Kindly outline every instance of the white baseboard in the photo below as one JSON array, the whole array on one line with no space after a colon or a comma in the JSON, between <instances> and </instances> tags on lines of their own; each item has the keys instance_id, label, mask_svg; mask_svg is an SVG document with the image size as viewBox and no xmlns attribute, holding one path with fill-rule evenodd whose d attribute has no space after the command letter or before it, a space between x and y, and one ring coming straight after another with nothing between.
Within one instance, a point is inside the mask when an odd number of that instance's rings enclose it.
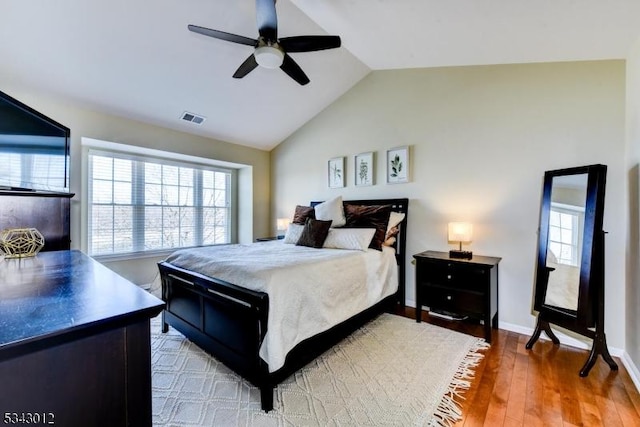
<instances>
[{"instance_id":1,"label":"white baseboard","mask_svg":"<svg viewBox=\"0 0 640 427\"><path fill-rule=\"evenodd\" d=\"M591 340L587 341L583 341L574 337L565 334L554 329L554 332L562 344L571 346L575 348L589 350L591 349ZM505 322L499 322L500 328L513 332L516 332L525 335L531 336L534 332L534 328L529 328ZM614 347L608 346L611 355L617 357L622 358L625 353L624 350ZM540 339L549 340L544 332L540 335Z\"/></svg>"},{"instance_id":2,"label":"white baseboard","mask_svg":"<svg viewBox=\"0 0 640 427\"><path fill-rule=\"evenodd\" d=\"M638 391L640 392L640 371L636 365L635 365L626 351L625 351L621 359L631 378Z\"/></svg>"},{"instance_id":3,"label":"white baseboard","mask_svg":"<svg viewBox=\"0 0 640 427\"><path fill-rule=\"evenodd\" d=\"M562 344L570 346L575 348L587 350L591 349L590 341L583 341L574 337L565 334L554 328L554 332ZM519 325L512 324L505 322L499 322L500 328L506 330L519 333L525 335L530 336L534 333L534 328L523 327ZM612 356L621 357L624 352L624 350L609 346L609 351ZM549 339L544 332L540 335L540 339L549 340Z\"/></svg>"},{"instance_id":4,"label":"white baseboard","mask_svg":"<svg viewBox=\"0 0 640 427\"><path fill-rule=\"evenodd\" d=\"M628 354L622 349L609 346L609 351L611 355L619 358L624 365L638 391L640 392L640 371L636 365L633 362ZM591 348L591 343L583 341L554 330L554 332L562 344L581 349L590 350ZM498 328L528 336L533 335L534 329L532 328L526 327L501 321L500 320ZM415 301L407 301L407 305L416 308ZM549 340L544 332L540 335L540 339Z\"/></svg>"},{"instance_id":5,"label":"white baseboard","mask_svg":"<svg viewBox=\"0 0 640 427\"><path fill-rule=\"evenodd\" d=\"M609 351L611 355L619 358L625 367L637 390L640 392L640 372L637 367L633 362L627 352L622 349L609 346ZM554 330L554 332L562 344L581 349L590 350L591 348L591 343L581 341L575 338ZM534 329L532 328L528 328L504 322L499 323L500 328L525 335L532 336ZM540 339L548 340L544 332L540 335Z\"/></svg>"}]
</instances>

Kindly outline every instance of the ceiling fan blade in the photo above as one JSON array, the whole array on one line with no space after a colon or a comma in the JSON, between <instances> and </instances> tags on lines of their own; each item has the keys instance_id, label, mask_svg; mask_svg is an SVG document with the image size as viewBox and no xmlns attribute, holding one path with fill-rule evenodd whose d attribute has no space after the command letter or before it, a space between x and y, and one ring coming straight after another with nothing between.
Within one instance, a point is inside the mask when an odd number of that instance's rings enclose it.
<instances>
[{"instance_id":1,"label":"ceiling fan blade","mask_svg":"<svg viewBox=\"0 0 640 427\"><path fill-rule=\"evenodd\" d=\"M231 42L241 44L252 46L257 46L257 40L242 36L221 31L193 25L188 25L188 29L193 32L201 34L207 36Z\"/></svg>"},{"instance_id":2,"label":"ceiling fan blade","mask_svg":"<svg viewBox=\"0 0 640 427\"><path fill-rule=\"evenodd\" d=\"M275 4L275 0L256 0L256 14L257 24L260 36L269 41L275 42L277 39L277 17Z\"/></svg>"},{"instance_id":3,"label":"ceiling fan blade","mask_svg":"<svg viewBox=\"0 0 640 427\"><path fill-rule=\"evenodd\" d=\"M233 75L234 78L242 78L257 67L258 65L255 58L254 54L252 54L243 62Z\"/></svg>"},{"instance_id":4,"label":"ceiling fan blade","mask_svg":"<svg viewBox=\"0 0 640 427\"><path fill-rule=\"evenodd\" d=\"M339 36L334 36L313 35L309 36L300 36L286 37L279 40L279 43L286 52L305 52L314 51L337 48L341 46L341 40Z\"/></svg>"},{"instance_id":5,"label":"ceiling fan blade","mask_svg":"<svg viewBox=\"0 0 640 427\"><path fill-rule=\"evenodd\" d=\"M280 67L283 71L301 85L305 85L310 82L310 80L299 66L290 56L285 53L284 59L282 64Z\"/></svg>"}]
</instances>

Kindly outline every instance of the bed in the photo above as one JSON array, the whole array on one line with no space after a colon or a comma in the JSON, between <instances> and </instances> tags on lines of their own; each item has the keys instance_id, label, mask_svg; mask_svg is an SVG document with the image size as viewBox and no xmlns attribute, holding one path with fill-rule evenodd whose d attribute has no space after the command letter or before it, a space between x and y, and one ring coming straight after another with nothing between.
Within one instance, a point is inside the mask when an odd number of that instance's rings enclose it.
<instances>
[{"instance_id":1,"label":"bed","mask_svg":"<svg viewBox=\"0 0 640 427\"><path fill-rule=\"evenodd\" d=\"M163 333L171 326L260 389L262 410L273 410L273 390L279 383L382 311L393 311L405 303L405 257L408 199L388 199L344 201L339 203L347 210L362 207L390 206L391 211L403 214L394 240L381 250L369 249L362 251L305 247L284 243L287 240L180 250L158 264L162 283L162 297L166 304L162 317ZM213 258L226 262L209 262ZM320 202L312 202L310 206L317 206Z\"/></svg>"}]
</instances>

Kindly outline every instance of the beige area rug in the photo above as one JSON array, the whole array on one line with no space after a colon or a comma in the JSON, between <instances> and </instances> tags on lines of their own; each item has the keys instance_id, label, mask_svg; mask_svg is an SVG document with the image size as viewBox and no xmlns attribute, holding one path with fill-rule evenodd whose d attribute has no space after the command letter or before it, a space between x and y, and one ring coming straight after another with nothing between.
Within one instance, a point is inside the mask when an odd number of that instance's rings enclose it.
<instances>
[{"instance_id":1,"label":"beige area rug","mask_svg":"<svg viewBox=\"0 0 640 427\"><path fill-rule=\"evenodd\" d=\"M429 324L389 314L383 314L358 330L277 387L273 410L266 414L260 408L259 390L224 366L172 328L167 334L161 334L159 317L152 320L152 363L153 421L155 426L378 426L448 425L461 417L457 401L461 392L468 388L474 368L482 357L479 351L489 346L483 340Z\"/></svg>"}]
</instances>

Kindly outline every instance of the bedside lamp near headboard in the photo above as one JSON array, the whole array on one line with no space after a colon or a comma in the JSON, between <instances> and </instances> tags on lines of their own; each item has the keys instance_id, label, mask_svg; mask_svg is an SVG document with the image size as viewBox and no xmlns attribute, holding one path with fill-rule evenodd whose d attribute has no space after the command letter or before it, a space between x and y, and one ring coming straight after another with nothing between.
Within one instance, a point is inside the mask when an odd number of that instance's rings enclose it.
<instances>
[{"instance_id":1,"label":"bedside lamp near headboard","mask_svg":"<svg viewBox=\"0 0 640 427\"><path fill-rule=\"evenodd\" d=\"M276 227L277 229L277 238L280 239L284 238L284 236L288 227L290 222L290 218L278 218Z\"/></svg>"},{"instance_id":2,"label":"bedside lamp near headboard","mask_svg":"<svg viewBox=\"0 0 640 427\"><path fill-rule=\"evenodd\" d=\"M472 259L472 252L462 250L462 243L470 243L472 240L472 224L467 222L450 222L448 225L448 241L453 242L459 242L459 249L455 250L450 250L449 254L451 258L466 259Z\"/></svg>"}]
</instances>

